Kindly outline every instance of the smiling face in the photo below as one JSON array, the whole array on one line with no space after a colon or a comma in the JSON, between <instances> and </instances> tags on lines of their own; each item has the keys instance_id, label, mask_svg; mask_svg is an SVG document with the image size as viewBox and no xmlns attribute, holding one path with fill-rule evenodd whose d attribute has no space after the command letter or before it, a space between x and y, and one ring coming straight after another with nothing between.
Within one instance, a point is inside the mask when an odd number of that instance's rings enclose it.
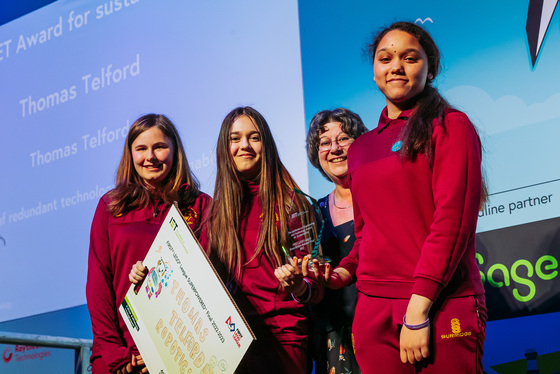
<instances>
[{"instance_id":1,"label":"smiling face","mask_svg":"<svg viewBox=\"0 0 560 374\"><path fill-rule=\"evenodd\" d=\"M157 187L168 175L173 165L173 161L174 149L172 141L167 137L163 133L160 129L154 126L143 132L134 140L131 147L131 151L135 169L138 174L148 186Z\"/></svg>"},{"instance_id":2,"label":"smiling face","mask_svg":"<svg viewBox=\"0 0 560 374\"><path fill-rule=\"evenodd\" d=\"M323 170L336 185L342 184L346 179L348 170L347 157L347 152L350 145L354 139L342 131L341 122L330 122L324 125L324 130L319 137L319 161L320 165ZM325 146L330 143L330 147Z\"/></svg>"},{"instance_id":3,"label":"smiling face","mask_svg":"<svg viewBox=\"0 0 560 374\"><path fill-rule=\"evenodd\" d=\"M243 115L237 118L233 123L230 130L230 154L237 172L246 180L251 180L258 176L261 170L262 150L263 150L261 136L257 127L248 116Z\"/></svg>"},{"instance_id":4,"label":"smiling face","mask_svg":"<svg viewBox=\"0 0 560 374\"><path fill-rule=\"evenodd\" d=\"M374 75L374 80L386 99L390 119L396 118L401 111L410 108L412 99L423 91L429 77L428 68L428 56L416 38L409 33L399 30L392 30L382 38L375 52L373 67Z\"/></svg>"}]
</instances>

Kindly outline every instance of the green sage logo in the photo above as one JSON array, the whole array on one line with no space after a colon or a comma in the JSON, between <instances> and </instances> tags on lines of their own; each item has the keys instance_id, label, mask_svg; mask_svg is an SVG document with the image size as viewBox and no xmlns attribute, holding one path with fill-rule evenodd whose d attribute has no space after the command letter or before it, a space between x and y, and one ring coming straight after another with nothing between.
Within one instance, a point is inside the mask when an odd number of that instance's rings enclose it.
<instances>
[{"instance_id":1,"label":"green sage logo","mask_svg":"<svg viewBox=\"0 0 560 374\"><path fill-rule=\"evenodd\" d=\"M481 278L484 285L488 282L491 286L497 288L513 286L512 295L520 302L529 302L534 298L537 292L537 288L533 280L535 276L546 281L554 279L558 276L558 261L553 255L542 255L534 264L525 259L520 259L514 262L509 269L504 264L498 263L491 265L486 272L480 271ZM481 254L477 253L476 258L479 265L485 263Z\"/></svg>"}]
</instances>

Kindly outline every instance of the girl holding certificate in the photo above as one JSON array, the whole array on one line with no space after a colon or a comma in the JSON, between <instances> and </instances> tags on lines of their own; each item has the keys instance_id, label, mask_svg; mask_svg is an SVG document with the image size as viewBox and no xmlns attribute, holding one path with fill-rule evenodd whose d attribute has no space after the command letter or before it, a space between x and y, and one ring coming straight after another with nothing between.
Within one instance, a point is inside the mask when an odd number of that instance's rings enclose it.
<instances>
[{"instance_id":1,"label":"girl holding certificate","mask_svg":"<svg viewBox=\"0 0 560 374\"><path fill-rule=\"evenodd\" d=\"M356 280L359 294L353 326L356 356L363 373L482 373L482 356L486 319L484 291L475 257L475 232L479 209L486 196L481 174L481 144L475 129L465 114L450 107L432 84L440 69L439 51L429 34L420 26L405 22L398 22L381 31L370 46L375 83L386 98L386 107L381 114L378 127L354 141L348 152L348 177L353 200L356 240L352 251L333 272L327 265L324 274L315 274L331 288L340 288Z\"/></svg>"},{"instance_id":2,"label":"girl holding certificate","mask_svg":"<svg viewBox=\"0 0 560 374\"><path fill-rule=\"evenodd\" d=\"M295 192L298 187L280 160L275 143L266 120L259 112L250 107L241 107L233 110L226 116L222 124L217 145L217 171L215 192L211 213L206 227L208 234L207 250L223 267L228 288L257 337L237 369L235 373L302 374L308 373L307 328L307 307L302 303L316 300L321 296L316 282L303 278L301 273L282 286L274 275L274 270L286 262L287 258L294 263L310 253L309 245L298 245L295 233L314 223L313 209L303 195Z\"/></svg>"},{"instance_id":3,"label":"girl holding certificate","mask_svg":"<svg viewBox=\"0 0 560 374\"><path fill-rule=\"evenodd\" d=\"M92 222L88 266L86 293L94 337L91 360L93 374L146 372L145 366L118 310L130 285L128 276L131 266L145 257L171 204L176 201L189 226L198 234L202 219L210 205L211 198L200 191L198 182L191 173L179 134L171 121L163 115L151 114L140 117L131 127L126 138L122 157L116 174L116 187L100 199Z\"/></svg>"},{"instance_id":4,"label":"girl holding certificate","mask_svg":"<svg viewBox=\"0 0 560 374\"><path fill-rule=\"evenodd\" d=\"M313 208L299 191L298 187L280 160L276 146L267 122L259 112L250 107L240 107L231 111L225 118L222 124L217 144L217 172L214 198L210 214L205 222L200 242L225 282L228 289L258 339L253 342L236 370L236 374L283 374L287 373L304 374L310 372L310 359L308 355L308 343L307 308L303 303L319 301L322 296L322 288L314 281L303 277L298 265L298 260L306 267L316 233ZM146 274L146 269L140 262L131 268L129 280L134 283L142 282ZM280 282L275 273L288 266L292 273Z\"/></svg>"}]
</instances>

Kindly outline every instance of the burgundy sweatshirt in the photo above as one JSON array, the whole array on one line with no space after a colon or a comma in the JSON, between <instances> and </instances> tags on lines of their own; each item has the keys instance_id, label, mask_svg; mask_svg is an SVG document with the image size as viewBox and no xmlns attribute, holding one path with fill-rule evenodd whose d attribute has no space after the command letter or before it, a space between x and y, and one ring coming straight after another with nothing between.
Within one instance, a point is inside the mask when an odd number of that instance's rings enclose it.
<instances>
[{"instance_id":1,"label":"burgundy sweatshirt","mask_svg":"<svg viewBox=\"0 0 560 374\"><path fill-rule=\"evenodd\" d=\"M308 313L307 308L304 304L296 302L290 293L286 292L280 284L274 274L275 266L262 253L243 267L240 283L229 283L229 289L238 305L257 337L257 342L275 340L281 342L304 341L307 337L307 324L306 317ZM260 233L262 210L258 195L260 185L249 182L246 186L246 200L240 238L243 244L244 262L250 260L254 255ZM308 302L315 302L322 296L317 284L309 279L310 284L311 298ZM291 230L302 223L298 220L291 220L290 225ZM295 256L302 258L306 253L297 250Z\"/></svg>"},{"instance_id":2,"label":"burgundy sweatshirt","mask_svg":"<svg viewBox=\"0 0 560 374\"><path fill-rule=\"evenodd\" d=\"M472 124L464 113L454 110L447 110L443 123L434 120L432 140L433 159L430 163L422 153L413 161L401 157L397 151L400 132L412 110L402 112L397 119L389 119L386 107L380 117L378 127L360 137L351 145L348 155L348 171L354 206L356 241L352 251L340 264L356 278L358 291L371 296L394 298L409 298L414 293L436 301L441 292L443 297L454 297L483 294L484 290L475 260L475 232L481 196L481 148L480 141Z\"/></svg>"},{"instance_id":3,"label":"burgundy sweatshirt","mask_svg":"<svg viewBox=\"0 0 560 374\"><path fill-rule=\"evenodd\" d=\"M130 361L132 353L138 354L138 350L118 310L131 284L128 275L133 264L144 259L170 207L161 201L147 207L130 211L118 217L114 217L108 213L107 206L110 201L106 193L100 200L93 219L91 230L86 293L94 337L91 360L101 356L111 372ZM187 222L193 231L198 230L202 217L210 206L211 197L201 192L194 204L184 214Z\"/></svg>"}]
</instances>

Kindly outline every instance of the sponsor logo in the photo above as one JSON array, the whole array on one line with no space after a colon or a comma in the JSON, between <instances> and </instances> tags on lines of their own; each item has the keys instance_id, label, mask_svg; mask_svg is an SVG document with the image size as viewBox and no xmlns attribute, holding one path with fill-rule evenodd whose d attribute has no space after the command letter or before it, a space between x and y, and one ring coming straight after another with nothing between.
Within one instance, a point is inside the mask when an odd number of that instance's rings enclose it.
<instances>
[{"instance_id":1,"label":"sponsor logo","mask_svg":"<svg viewBox=\"0 0 560 374\"><path fill-rule=\"evenodd\" d=\"M241 346L240 342L243 337L242 333L237 328L236 330L235 323L232 321L231 316L227 318L226 322L225 322L228 326L229 331L233 333L232 336L238 347L242 347Z\"/></svg>"},{"instance_id":2,"label":"sponsor logo","mask_svg":"<svg viewBox=\"0 0 560 374\"><path fill-rule=\"evenodd\" d=\"M178 226L176 220L175 222L174 218L171 218L169 222L170 225L174 232L176 230Z\"/></svg>"},{"instance_id":3,"label":"sponsor logo","mask_svg":"<svg viewBox=\"0 0 560 374\"><path fill-rule=\"evenodd\" d=\"M4 349L3 355L3 359L4 363L9 363L11 360L13 356L13 353L12 353L10 348L8 347Z\"/></svg>"},{"instance_id":4,"label":"sponsor logo","mask_svg":"<svg viewBox=\"0 0 560 374\"><path fill-rule=\"evenodd\" d=\"M122 304L124 310L128 318L132 328L138 331L140 330L137 321L138 319L131 306L127 297L125 295L125 298Z\"/></svg>"},{"instance_id":5,"label":"sponsor logo","mask_svg":"<svg viewBox=\"0 0 560 374\"><path fill-rule=\"evenodd\" d=\"M4 363L9 363L13 361L17 362L21 362L31 360L41 360L44 358L51 356L51 351L37 346L31 346L15 345L14 350L16 351L12 352L12 347L6 347L3 352L2 358Z\"/></svg>"}]
</instances>

